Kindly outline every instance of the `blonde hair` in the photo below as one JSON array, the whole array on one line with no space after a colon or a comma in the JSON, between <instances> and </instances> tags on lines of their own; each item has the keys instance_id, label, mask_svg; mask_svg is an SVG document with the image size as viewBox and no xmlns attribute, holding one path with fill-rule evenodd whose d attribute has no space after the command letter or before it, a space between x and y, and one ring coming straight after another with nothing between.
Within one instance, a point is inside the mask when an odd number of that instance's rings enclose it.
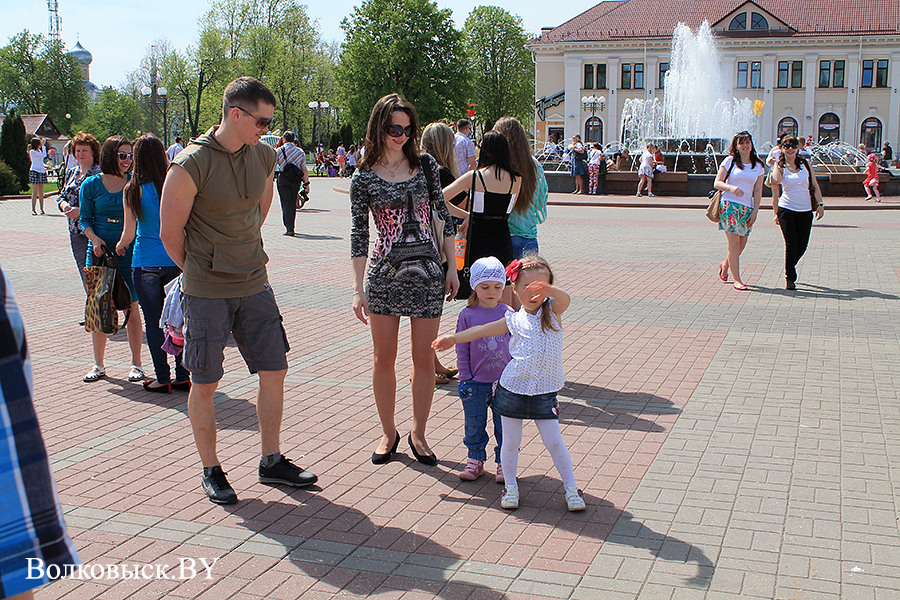
<instances>
[{"instance_id":1,"label":"blonde hair","mask_svg":"<svg viewBox=\"0 0 900 600\"><path fill-rule=\"evenodd\" d=\"M455 177L457 170L456 160L454 150L454 134L451 128L447 124L439 122L429 123L423 131L421 139L421 143L423 150L432 156L437 162L439 166L449 169Z\"/></svg>"},{"instance_id":2,"label":"blonde hair","mask_svg":"<svg viewBox=\"0 0 900 600\"><path fill-rule=\"evenodd\" d=\"M551 285L554 283L554 275L547 261L538 255L533 253L526 253L520 260L519 274L525 271L538 271L546 274ZM542 310L540 319L542 331L545 332L549 330L558 331L557 327L552 324L550 312L550 303L549 299L545 299L541 306ZM518 278L512 285L518 286Z\"/></svg>"}]
</instances>

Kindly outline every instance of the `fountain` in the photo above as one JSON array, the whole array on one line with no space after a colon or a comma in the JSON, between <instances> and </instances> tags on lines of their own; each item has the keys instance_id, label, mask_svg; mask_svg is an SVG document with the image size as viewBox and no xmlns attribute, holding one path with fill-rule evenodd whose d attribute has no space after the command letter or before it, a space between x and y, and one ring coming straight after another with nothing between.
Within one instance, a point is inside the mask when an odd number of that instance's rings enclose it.
<instances>
[{"instance_id":1,"label":"fountain","mask_svg":"<svg viewBox=\"0 0 900 600\"><path fill-rule=\"evenodd\" d=\"M713 172L718 168L718 156L725 154L734 133L745 130L756 134L758 127L758 116L752 99L726 98L726 86L709 22L704 21L695 34L686 25L679 23L674 30L669 70L666 75L664 104L658 99L629 99L624 102L620 131L624 133L623 143L632 154L639 156L647 142L654 142L664 154L675 155L674 172L706 173Z\"/></svg>"}]
</instances>

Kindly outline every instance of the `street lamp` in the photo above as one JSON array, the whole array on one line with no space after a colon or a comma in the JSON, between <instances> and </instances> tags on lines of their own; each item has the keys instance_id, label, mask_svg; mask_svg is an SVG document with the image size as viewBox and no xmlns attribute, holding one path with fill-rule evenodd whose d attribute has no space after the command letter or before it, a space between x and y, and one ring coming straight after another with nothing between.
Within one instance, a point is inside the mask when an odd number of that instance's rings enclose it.
<instances>
[{"instance_id":1,"label":"street lamp","mask_svg":"<svg viewBox=\"0 0 900 600\"><path fill-rule=\"evenodd\" d=\"M598 111L603 111L606 103L606 99L604 96L596 97L592 95L582 97L581 101L584 110L591 112L590 130L593 132L594 126L594 120ZM586 139L585 141L594 141L601 142L601 140Z\"/></svg>"},{"instance_id":2,"label":"street lamp","mask_svg":"<svg viewBox=\"0 0 900 600\"><path fill-rule=\"evenodd\" d=\"M71 114L66 112L65 117L67 120L67 135L70 139L71 137Z\"/></svg>"},{"instance_id":3,"label":"street lamp","mask_svg":"<svg viewBox=\"0 0 900 600\"><path fill-rule=\"evenodd\" d=\"M314 121L313 126L313 135L314 143L320 144L321 140L318 135L318 124L319 116L322 110L326 110L330 108L330 104L326 101L320 101L319 100L308 102L308 106L312 113Z\"/></svg>"},{"instance_id":4,"label":"street lamp","mask_svg":"<svg viewBox=\"0 0 900 600\"><path fill-rule=\"evenodd\" d=\"M154 80L152 86L144 86L141 90L141 94L150 99L150 106L149 110L151 118L151 131L156 132L156 116L158 109L158 100L162 98L163 106L162 110L163 116L163 132L164 144L168 147L167 106L167 89L164 87L159 87Z\"/></svg>"}]
</instances>

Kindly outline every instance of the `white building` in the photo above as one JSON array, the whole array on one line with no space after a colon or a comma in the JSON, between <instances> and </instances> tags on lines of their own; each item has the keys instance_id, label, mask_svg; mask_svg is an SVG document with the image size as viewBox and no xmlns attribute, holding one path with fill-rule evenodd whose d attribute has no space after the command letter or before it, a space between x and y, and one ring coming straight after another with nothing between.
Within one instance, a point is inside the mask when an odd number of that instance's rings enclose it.
<instances>
[{"instance_id":1,"label":"white building","mask_svg":"<svg viewBox=\"0 0 900 600\"><path fill-rule=\"evenodd\" d=\"M529 45L536 58L536 101L535 138L543 142L550 134L567 138L578 132L588 141L609 142L618 139L622 105L628 98L663 99L673 30L679 22L696 30L706 19L715 33L725 79L734 97L765 101L759 127L762 142L774 139L782 129L817 139L830 137L879 149L885 140L900 148L900 0L834 0L801 3L794 0L607 0L557 27L544 29ZM580 100L589 95L606 98L605 106L594 114Z\"/></svg>"}]
</instances>

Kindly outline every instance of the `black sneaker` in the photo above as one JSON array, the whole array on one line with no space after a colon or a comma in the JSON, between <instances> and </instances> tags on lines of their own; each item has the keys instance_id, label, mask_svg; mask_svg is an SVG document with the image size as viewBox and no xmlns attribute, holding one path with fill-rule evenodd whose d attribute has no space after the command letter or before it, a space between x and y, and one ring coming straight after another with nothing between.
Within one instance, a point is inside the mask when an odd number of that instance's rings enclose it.
<instances>
[{"instance_id":1,"label":"black sneaker","mask_svg":"<svg viewBox=\"0 0 900 600\"><path fill-rule=\"evenodd\" d=\"M317 476L295 465L283 455L280 460L271 467L266 467L261 464L259 468L259 481L263 483L274 483L287 485L297 487L303 487L308 486L317 482Z\"/></svg>"},{"instance_id":2,"label":"black sneaker","mask_svg":"<svg viewBox=\"0 0 900 600\"><path fill-rule=\"evenodd\" d=\"M202 480L202 488L212 503L223 504L234 504L239 501L234 490L226 478L226 474L219 465L208 469L204 469Z\"/></svg>"},{"instance_id":3,"label":"black sneaker","mask_svg":"<svg viewBox=\"0 0 900 600\"><path fill-rule=\"evenodd\" d=\"M796 290L796 285L794 281L790 280L786 280L786 290Z\"/></svg>"}]
</instances>

